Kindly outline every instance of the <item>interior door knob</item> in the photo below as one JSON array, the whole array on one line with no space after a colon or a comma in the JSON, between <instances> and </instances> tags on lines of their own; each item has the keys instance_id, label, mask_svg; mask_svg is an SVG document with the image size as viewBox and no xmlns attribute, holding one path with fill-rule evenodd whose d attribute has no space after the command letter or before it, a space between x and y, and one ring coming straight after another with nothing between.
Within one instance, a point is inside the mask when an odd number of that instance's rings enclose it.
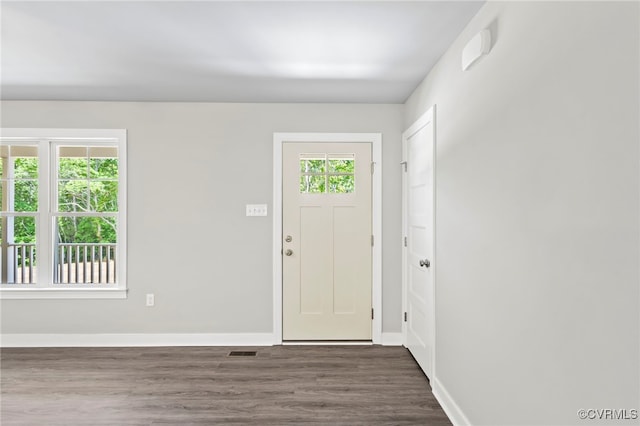
<instances>
[{"instance_id":1,"label":"interior door knob","mask_svg":"<svg viewBox=\"0 0 640 426\"><path fill-rule=\"evenodd\" d=\"M430 266L430 261L428 259L424 259L419 261L420 266L423 267L429 268Z\"/></svg>"},{"instance_id":2,"label":"interior door knob","mask_svg":"<svg viewBox=\"0 0 640 426\"><path fill-rule=\"evenodd\" d=\"M291 256L293 253L294 252L290 249L288 249L285 251L285 255L287 256Z\"/></svg>"}]
</instances>

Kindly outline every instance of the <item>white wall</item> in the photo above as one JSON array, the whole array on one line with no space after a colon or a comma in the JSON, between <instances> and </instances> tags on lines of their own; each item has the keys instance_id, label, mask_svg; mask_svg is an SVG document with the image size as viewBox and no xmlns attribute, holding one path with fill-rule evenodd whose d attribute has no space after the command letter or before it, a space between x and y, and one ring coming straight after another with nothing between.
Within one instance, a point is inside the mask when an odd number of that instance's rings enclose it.
<instances>
[{"instance_id":1,"label":"white wall","mask_svg":"<svg viewBox=\"0 0 640 426\"><path fill-rule=\"evenodd\" d=\"M128 130L129 179L128 186L128 274L129 298L124 300L2 300L2 333L272 333L272 217L245 218L245 203L267 203L272 213L272 152L274 132L383 132L383 240L383 332L399 332L401 303L400 262L400 176L402 105L226 104L182 103L2 102L2 127L123 128ZM145 293L155 293L155 308L145 308Z\"/></svg>"},{"instance_id":2,"label":"white wall","mask_svg":"<svg viewBox=\"0 0 640 426\"><path fill-rule=\"evenodd\" d=\"M436 208L437 314L436 390L461 409L454 417L478 425L539 425L602 424L607 422L578 419L577 409L640 409L639 296L639 8L637 2L491 2L485 5L406 103L405 129L433 104L437 104L437 204ZM490 28L495 38L492 51L468 72L461 72L460 55L465 43L483 28ZM639 420L622 420L618 424L638 424Z\"/></svg>"}]
</instances>

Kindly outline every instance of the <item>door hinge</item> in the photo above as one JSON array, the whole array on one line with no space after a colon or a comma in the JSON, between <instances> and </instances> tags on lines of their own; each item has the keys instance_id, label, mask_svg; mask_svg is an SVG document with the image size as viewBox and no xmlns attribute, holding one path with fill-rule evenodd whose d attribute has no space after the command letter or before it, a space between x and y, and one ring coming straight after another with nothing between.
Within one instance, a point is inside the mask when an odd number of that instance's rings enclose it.
<instances>
[{"instance_id":1,"label":"door hinge","mask_svg":"<svg viewBox=\"0 0 640 426\"><path fill-rule=\"evenodd\" d=\"M404 238L404 247L408 247L408 241L406 235Z\"/></svg>"},{"instance_id":2,"label":"door hinge","mask_svg":"<svg viewBox=\"0 0 640 426\"><path fill-rule=\"evenodd\" d=\"M404 168L404 172L407 172L407 165L408 165L407 161L404 161L400 163Z\"/></svg>"},{"instance_id":3,"label":"door hinge","mask_svg":"<svg viewBox=\"0 0 640 426\"><path fill-rule=\"evenodd\" d=\"M407 322L407 312L404 312L404 322Z\"/></svg>"},{"instance_id":4,"label":"door hinge","mask_svg":"<svg viewBox=\"0 0 640 426\"><path fill-rule=\"evenodd\" d=\"M371 318L373 321L374 317L374 308L372 308L371 311Z\"/></svg>"},{"instance_id":5,"label":"door hinge","mask_svg":"<svg viewBox=\"0 0 640 426\"><path fill-rule=\"evenodd\" d=\"M374 235L371 235L371 246L374 246Z\"/></svg>"},{"instance_id":6,"label":"door hinge","mask_svg":"<svg viewBox=\"0 0 640 426\"><path fill-rule=\"evenodd\" d=\"M371 162L371 174L373 175L375 171L375 164L376 164L375 162Z\"/></svg>"}]
</instances>

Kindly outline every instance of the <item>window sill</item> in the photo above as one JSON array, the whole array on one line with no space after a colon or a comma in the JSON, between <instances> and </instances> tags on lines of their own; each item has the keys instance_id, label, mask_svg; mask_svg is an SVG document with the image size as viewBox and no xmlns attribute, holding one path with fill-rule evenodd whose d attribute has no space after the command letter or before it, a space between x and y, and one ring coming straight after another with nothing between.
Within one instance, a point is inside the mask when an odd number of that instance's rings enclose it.
<instances>
[{"instance_id":1,"label":"window sill","mask_svg":"<svg viewBox=\"0 0 640 426\"><path fill-rule=\"evenodd\" d=\"M127 289L105 288L14 288L2 288L0 291L0 299L92 299L127 299Z\"/></svg>"}]
</instances>

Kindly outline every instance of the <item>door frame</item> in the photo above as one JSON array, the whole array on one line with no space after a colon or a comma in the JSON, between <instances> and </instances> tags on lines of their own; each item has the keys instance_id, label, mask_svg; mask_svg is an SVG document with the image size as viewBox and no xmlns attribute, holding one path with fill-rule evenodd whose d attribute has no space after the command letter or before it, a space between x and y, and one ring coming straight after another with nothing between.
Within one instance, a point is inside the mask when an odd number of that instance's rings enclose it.
<instances>
[{"instance_id":1,"label":"door frame","mask_svg":"<svg viewBox=\"0 0 640 426\"><path fill-rule=\"evenodd\" d=\"M282 297L283 292L282 285L283 281L282 258L282 146L285 142L305 143L370 143L372 148L372 160L374 164L374 172L372 178L372 231L374 238L374 243L372 253L372 307L375 313L372 323L372 344L381 344L382 328L382 183L382 133L274 133L273 138L273 243L273 338L274 344L282 344L282 312L283 308Z\"/></svg>"},{"instance_id":2,"label":"door frame","mask_svg":"<svg viewBox=\"0 0 640 426\"><path fill-rule=\"evenodd\" d=\"M432 325L432 336L433 336L431 360L431 384L434 380L436 375L435 369L436 365L436 317L435 313L436 297L436 274L437 270L436 253L436 187L436 157L437 149L436 106L435 104L424 113L410 126L402 133L402 165L407 166L410 159L407 158L407 143L408 139L429 123L431 122L433 127L433 147L432 154L433 158L432 177L432 195L433 215L432 220L433 234L431 264L433 281L432 286L433 291L432 296L433 305L430 310L430 314ZM407 192L408 178L405 167L402 174L402 230L403 234L402 251L402 309L403 315L407 312L408 306L407 300L408 294L407 285L408 287L408 258L407 254L408 248L404 244L404 238L406 238L408 233L408 222L407 218L408 212L407 200L408 190ZM402 321L402 343L406 348L407 342L407 322Z\"/></svg>"}]
</instances>

